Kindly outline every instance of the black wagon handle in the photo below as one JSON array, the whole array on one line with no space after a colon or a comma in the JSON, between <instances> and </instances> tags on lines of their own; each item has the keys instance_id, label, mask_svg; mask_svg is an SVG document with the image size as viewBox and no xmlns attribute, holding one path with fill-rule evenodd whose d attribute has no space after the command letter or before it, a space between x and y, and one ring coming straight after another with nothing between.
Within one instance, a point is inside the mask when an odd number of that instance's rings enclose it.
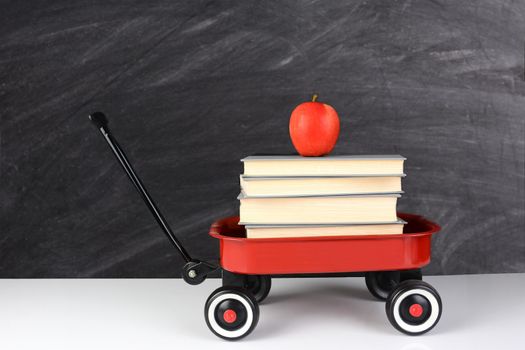
<instances>
[{"instance_id":1,"label":"black wagon handle","mask_svg":"<svg viewBox=\"0 0 525 350\"><path fill-rule=\"evenodd\" d=\"M136 173L122 149L115 138L110 131L108 127L108 118L101 112L94 112L88 116L91 121L104 137L109 146L142 198L148 208L163 231L170 241L179 252L186 263L183 269L182 275L186 282L193 284L199 284L206 278L207 274L217 269L215 265L197 260L192 258L175 235L155 203L147 191L141 180Z\"/></svg>"}]
</instances>

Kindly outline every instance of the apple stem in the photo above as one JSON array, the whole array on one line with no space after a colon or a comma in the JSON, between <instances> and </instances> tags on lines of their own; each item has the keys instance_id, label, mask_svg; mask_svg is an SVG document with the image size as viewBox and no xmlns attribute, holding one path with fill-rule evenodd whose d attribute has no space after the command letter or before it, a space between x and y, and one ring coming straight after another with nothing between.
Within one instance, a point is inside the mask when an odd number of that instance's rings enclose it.
<instances>
[{"instance_id":1,"label":"apple stem","mask_svg":"<svg viewBox=\"0 0 525 350\"><path fill-rule=\"evenodd\" d=\"M319 95L315 93L314 93L312 97L312 102L316 102Z\"/></svg>"}]
</instances>

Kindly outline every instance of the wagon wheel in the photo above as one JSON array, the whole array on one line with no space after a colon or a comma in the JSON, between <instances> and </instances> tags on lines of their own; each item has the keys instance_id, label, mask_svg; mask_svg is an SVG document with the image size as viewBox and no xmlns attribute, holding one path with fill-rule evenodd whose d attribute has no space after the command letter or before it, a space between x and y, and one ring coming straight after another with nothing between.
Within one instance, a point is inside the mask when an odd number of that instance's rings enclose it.
<instances>
[{"instance_id":1,"label":"wagon wheel","mask_svg":"<svg viewBox=\"0 0 525 350\"><path fill-rule=\"evenodd\" d=\"M437 324L441 316L442 310L442 304L440 296L434 288L426 282L415 280L409 280L401 283L390 295L386 303L386 309L387 317L392 325L398 330L403 333L411 335L418 335L427 332Z\"/></svg>"},{"instance_id":2,"label":"wagon wheel","mask_svg":"<svg viewBox=\"0 0 525 350\"><path fill-rule=\"evenodd\" d=\"M216 335L221 338L228 340L236 340L244 337L253 331L257 324L259 316L259 309L255 298L248 292L242 288L225 286L216 289L210 296L206 302L205 307L205 318L208 328Z\"/></svg>"},{"instance_id":3,"label":"wagon wheel","mask_svg":"<svg viewBox=\"0 0 525 350\"><path fill-rule=\"evenodd\" d=\"M420 268L415 270L397 271L387 271L367 272L365 275L366 286L372 295L381 300L386 300L391 292L402 282L408 280L423 280Z\"/></svg>"},{"instance_id":4,"label":"wagon wheel","mask_svg":"<svg viewBox=\"0 0 525 350\"><path fill-rule=\"evenodd\" d=\"M268 295L270 291L271 287L271 277L263 275L247 275L246 278L245 287L248 291L252 293L258 303L261 303Z\"/></svg>"}]
</instances>

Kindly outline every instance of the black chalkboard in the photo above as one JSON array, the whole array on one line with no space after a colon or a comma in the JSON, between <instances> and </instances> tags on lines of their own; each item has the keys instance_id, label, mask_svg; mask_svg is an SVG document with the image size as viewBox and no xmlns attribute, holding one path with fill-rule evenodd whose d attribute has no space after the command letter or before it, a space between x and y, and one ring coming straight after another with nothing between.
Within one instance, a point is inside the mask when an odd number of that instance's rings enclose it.
<instances>
[{"instance_id":1,"label":"black chalkboard","mask_svg":"<svg viewBox=\"0 0 525 350\"><path fill-rule=\"evenodd\" d=\"M288 134L288 119L292 109L318 91L321 100L336 107L341 119L341 135L335 154L401 154L408 158L400 210L422 214L440 223L444 229L433 240L433 260L424 273L437 274L525 272L525 126L525 103L524 62L525 5L523 1L258 1L118 1L67 1L43 2L1 1L0 21L1 207L0 268L1 277L180 277L181 258L164 237L98 133L86 118L91 111L102 110L111 119L109 124L170 223L191 254L202 259L217 259L218 243L207 235L212 220L237 213L238 176L242 169L240 158L255 153L293 153Z\"/></svg>"}]
</instances>

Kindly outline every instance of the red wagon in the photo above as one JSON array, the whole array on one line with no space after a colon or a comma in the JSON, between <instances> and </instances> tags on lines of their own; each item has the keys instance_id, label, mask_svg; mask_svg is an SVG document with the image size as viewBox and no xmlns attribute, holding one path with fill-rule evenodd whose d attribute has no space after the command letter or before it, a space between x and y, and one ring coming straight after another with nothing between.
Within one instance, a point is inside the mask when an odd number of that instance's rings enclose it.
<instances>
[{"instance_id":1,"label":"red wagon","mask_svg":"<svg viewBox=\"0 0 525 350\"><path fill-rule=\"evenodd\" d=\"M441 229L438 225L418 215L398 213L399 217L407 222L403 234L389 235L345 236L247 239L244 226L238 225L239 217L230 217L212 223L209 234L220 241L220 260L218 264L193 259L179 242L147 191L107 126L107 119L101 112L90 115L90 119L101 132L117 158L164 232L186 261L182 273L183 280L193 285L202 283L210 272L221 270L223 285L211 294L205 304L205 320L211 331L219 337L229 340L239 339L249 334L256 327L259 316L259 305L270 293L271 277L302 276L350 276L364 272L366 284L372 295L381 300L386 300L386 311L388 320L397 330L410 335L426 333L438 323L442 310L441 298L435 289L427 283L422 281L421 268L430 262L431 236Z\"/></svg>"}]
</instances>

